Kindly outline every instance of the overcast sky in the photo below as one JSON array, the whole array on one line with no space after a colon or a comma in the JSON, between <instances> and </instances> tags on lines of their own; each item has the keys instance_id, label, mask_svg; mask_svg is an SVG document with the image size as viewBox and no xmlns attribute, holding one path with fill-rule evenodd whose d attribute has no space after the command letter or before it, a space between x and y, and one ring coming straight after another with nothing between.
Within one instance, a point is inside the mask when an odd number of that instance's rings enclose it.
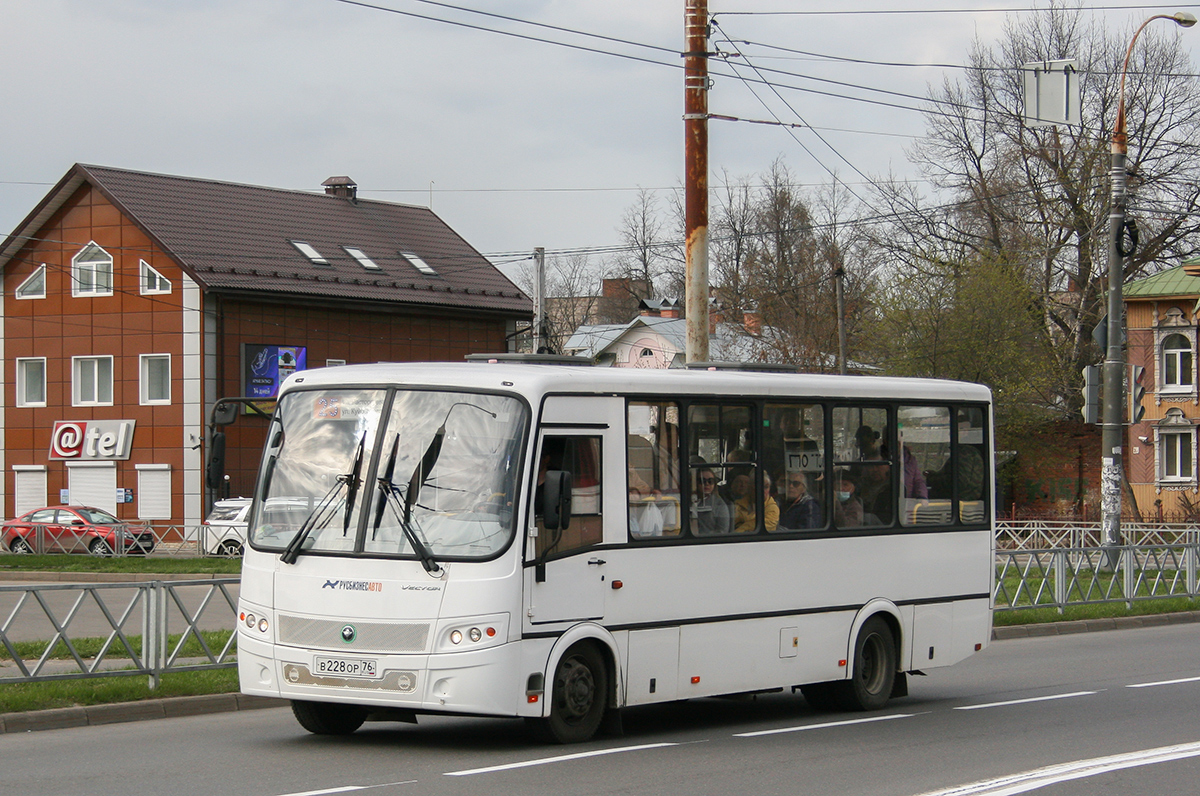
<instances>
[{"instance_id":1,"label":"overcast sky","mask_svg":"<svg viewBox=\"0 0 1200 796\"><path fill-rule=\"evenodd\" d=\"M450 0L453 5L645 45L638 46L454 10L420 0L381 0L360 4L330 0L5 0L0 11L0 153L0 232L9 233L74 162L293 189L316 190L329 175L349 175L367 198L427 205L493 261L507 262L542 245L551 252L616 244L621 215L642 188L667 193L681 184L683 167L682 60L683 0ZM919 96L954 69L863 65L816 59L780 49L900 64L962 64L974 37L991 43L999 36L1006 16L989 9L1031 7L1011 0L710 0L716 48L743 51L754 66ZM711 178L755 175L781 156L797 178L812 183L828 180L828 168L852 184L864 173L914 176L903 150L925 128L919 112L797 90L756 88L771 111L736 77L715 77L709 112L755 119L780 118L819 127L825 145L810 132L742 123L710 122ZM919 101L771 73L777 83L915 108ZM1128 28L1152 13L1181 6L1133 6L1092 12L1116 29ZM469 28L463 24L567 43L595 52ZM915 14L844 13L881 9L934 10ZM782 10L843 13L794 15L761 14ZM382 9L463 23L455 26ZM732 66L714 63L711 69L732 74ZM1200 27L1187 35L1200 48Z\"/></svg>"}]
</instances>

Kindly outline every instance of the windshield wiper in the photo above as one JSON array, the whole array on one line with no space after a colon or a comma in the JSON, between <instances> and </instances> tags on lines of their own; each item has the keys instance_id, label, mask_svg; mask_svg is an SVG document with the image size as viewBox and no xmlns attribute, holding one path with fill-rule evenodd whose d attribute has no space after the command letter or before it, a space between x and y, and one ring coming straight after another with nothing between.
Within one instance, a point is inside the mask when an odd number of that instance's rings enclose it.
<instances>
[{"instance_id":1,"label":"windshield wiper","mask_svg":"<svg viewBox=\"0 0 1200 796\"><path fill-rule=\"evenodd\" d=\"M382 520L385 509L390 505L402 531L418 557L424 569L433 576L442 571L428 548L422 541L411 524L410 515L412 502L407 494L402 500L398 487L394 484L393 479L399 444L399 434L396 433L384 475L377 479L377 485L383 496L377 505L373 524L372 537L374 539ZM404 508L403 514L396 508L401 504ZM409 491L413 490L413 482L410 480Z\"/></svg>"},{"instance_id":2,"label":"windshield wiper","mask_svg":"<svg viewBox=\"0 0 1200 796\"><path fill-rule=\"evenodd\" d=\"M295 563L307 538L316 527L329 519L332 514L331 508L343 488L348 488L349 492L346 499L346 509L344 517L344 535L348 529L349 519L360 482L360 473L365 441L365 432L358 444L351 472L337 475L333 486L322 498L312 510L280 556L281 562L288 564Z\"/></svg>"}]
</instances>

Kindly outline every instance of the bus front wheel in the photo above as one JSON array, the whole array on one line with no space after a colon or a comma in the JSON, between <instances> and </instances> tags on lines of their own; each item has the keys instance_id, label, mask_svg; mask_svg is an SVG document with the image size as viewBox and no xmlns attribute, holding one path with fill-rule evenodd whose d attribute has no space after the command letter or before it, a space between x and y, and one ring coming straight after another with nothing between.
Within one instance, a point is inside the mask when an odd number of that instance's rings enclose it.
<instances>
[{"instance_id":1,"label":"bus front wheel","mask_svg":"<svg viewBox=\"0 0 1200 796\"><path fill-rule=\"evenodd\" d=\"M579 643L569 648L559 661L552 682L550 713L548 717L529 721L535 733L544 740L563 744L587 741L596 733L604 716L608 692L608 670L601 655L591 643Z\"/></svg>"},{"instance_id":2,"label":"bus front wheel","mask_svg":"<svg viewBox=\"0 0 1200 796\"><path fill-rule=\"evenodd\" d=\"M323 735L347 735L356 731L365 721L369 711L363 706L293 700L292 705L294 716L303 728L314 734Z\"/></svg>"},{"instance_id":3,"label":"bus front wheel","mask_svg":"<svg viewBox=\"0 0 1200 796\"><path fill-rule=\"evenodd\" d=\"M885 706L891 696L898 663L894 633L888 623L881 616L873 616L864 623L855 642L852 679L841 683L841 705L843 709L861 711L876 710Z\"/></svg>"}]
</instances>

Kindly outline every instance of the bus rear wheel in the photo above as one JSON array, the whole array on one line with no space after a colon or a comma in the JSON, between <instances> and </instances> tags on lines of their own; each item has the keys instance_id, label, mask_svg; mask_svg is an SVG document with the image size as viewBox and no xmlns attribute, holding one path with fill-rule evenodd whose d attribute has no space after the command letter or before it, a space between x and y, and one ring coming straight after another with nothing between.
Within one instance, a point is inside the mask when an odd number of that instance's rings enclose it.
<instances>
[{"instance_id":1,"label":"bus rear wheel","mask_svg":"<svg viewBox=\"0 0 1200 796\"><path fill-rule=\"evenodd\" d=\"M885 706L891 695L896 674L898 660L894 635L888 623L879 616L873 616L864 623L857 637L854 650L852 679L841 683L840 701L842 709L860 711L876 710Z\"/></svg>"},{"instance_id":2,"label":"bus rear wheel","mask_svg":"<svg viewBox=\"0 0 1200 796\"><path fill-rule=\"evenodd\" d=\"M548 717L529 721L537 736L546 741L564 744L584 742L592 738L598 729L605 713L608 691L608 671L602 656L591 643L579 643L569 648L559 661L552 681L550 713Z\"/></svg>"},{"instance_id":3,"label":"bus rear wheel","mask_svg":"<svg viewBox=\"0 0 1200 796\"><path fill-rule=\"evenodd\" d=\"M356 731L364 722L368 714L368 709L363 706L293 700L292 709L295 717L302 727L313 734L324 735L347 735Z\"/></svg>"}]
</instances>

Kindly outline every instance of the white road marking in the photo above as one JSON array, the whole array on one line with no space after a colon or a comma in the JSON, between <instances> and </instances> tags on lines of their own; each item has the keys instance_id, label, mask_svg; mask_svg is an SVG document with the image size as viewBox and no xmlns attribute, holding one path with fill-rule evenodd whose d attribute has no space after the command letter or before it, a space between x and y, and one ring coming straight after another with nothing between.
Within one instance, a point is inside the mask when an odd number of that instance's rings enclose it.
<instances>
[{"instance_id":1,"label":"white road marking","mask_svg":"<svg viewBox=\"0 0 1200 796\"><path fill-rule=\"evenodd\" d=\"M444 772L444 776L464 776L502 771L569 761L612 754L668 747L677 746L677 743L656 743L642 745L595 750L590 752L577 753L481 768L450 772Z\"/></svg>"},{"instance_id":2,"label":"white road marking","mask_svg":"<svg viewBox=\"0 0 1200 796\"><path fill-rule=\"evenodd\" d=\"M1145 683L1127 685L1126 688L1142 688L1187 683L1200 681L1200 676L1180 679Z\"/></svg>"},{"instance_id":3,"label":"white road marking","mask_svg":"<svg viewBox=\"0 0 1200 796\"><path fill-rule=\"evenodd\" d=\"M989 708L1023 704L1093 695L1100 692L1094 691L1077 692L1024 699L982 704L955 707L954 710L975 710Z\"/></svg>"},{"instance_id":4,"label":"white road marking","mask_svg":"<svg viewBox=\"0 0 1200 796\"><path fill-rule=\"evenodd\" d=\"M918 714L892 714L890 715L834 722L796 726L769 730L740 733L735 734L734 737L753 737L784 733L796 732L852 725L912 717Z\"/></svg>"},{"instance_id":5,"label":"white road marking","mask_svg":"<svg viewBox=\"0 0 1200 796\"><path fill-rule=\"evenodd\" d=\"M324 794L332 794L396 786L398 785L415 784L417 780L402 781L369 785L352 785L339 787L286 794L282 794L279 796L321 796Z\"/></svg>"},{"instance_id":6,"label":"white road marking","mask_svg":"<svg viewBox=\"0 0 1200 796\"><path fill-rule=\"evenodd\" d=\"M1176 745L1056 765L991 780L924 793L919 796L1012 796L1062 782L1084 778L1114 771L1186 758L1200 756L1200 741L1187 744Z\"/></svg>"}]
</instances>

